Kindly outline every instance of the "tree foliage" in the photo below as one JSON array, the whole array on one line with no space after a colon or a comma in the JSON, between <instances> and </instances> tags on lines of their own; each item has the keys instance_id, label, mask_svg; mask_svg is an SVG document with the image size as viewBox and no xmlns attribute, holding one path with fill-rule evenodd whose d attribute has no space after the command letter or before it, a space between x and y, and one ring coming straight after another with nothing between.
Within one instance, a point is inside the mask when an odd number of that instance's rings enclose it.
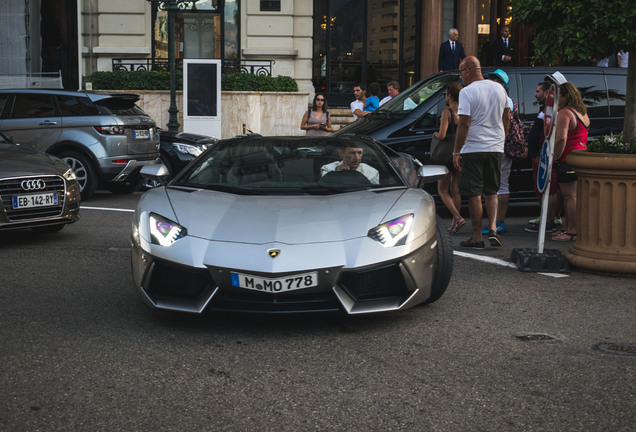
<instances>
[{"instance_id":1,"label":"tree foliage","mask_svg":"<svg viewBox=\"0 0 636 432\"><path fill-rule=\"evenodd\" d=\"M631 141L636 135L636 59L636 6L633 0L510 0L512 8L511 13L519 23L535 28L536 34L532 41L535 59L561 64L565 62L577 62L583 60L599 60L621 51L632 52L628 67L625 115L623 133L626 140Z\"/></svg>"},{"instance_id":2,"label":"tree foliage","mask_svg":"<svg viewBox=\"0 0 636 432\"><path fill-rule=\"evenodd\" d=\"M636 46L636 8L633 0L511 0L512 13L518 22L536 28L536 35L532 42L534 48L535 58L552 62L559 61L573 62L590 59L600 59L623 50L632 52Z\"/></svg>"}]
</instances>

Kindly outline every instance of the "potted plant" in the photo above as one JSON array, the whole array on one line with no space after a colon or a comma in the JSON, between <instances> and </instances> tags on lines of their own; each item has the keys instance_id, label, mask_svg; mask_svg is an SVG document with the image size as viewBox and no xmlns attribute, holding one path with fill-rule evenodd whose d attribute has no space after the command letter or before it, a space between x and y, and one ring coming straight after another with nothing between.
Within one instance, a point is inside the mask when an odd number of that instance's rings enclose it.
<instances>
[{"instance_id":1,"label":"potted plant","mask_svg":"<svg viewBox=\"0 0 636 432\"><path fill-rule=\"evenodd\" d=\"M636 275L636 138L626 141L621 133L615 136L602 136L589 143L588 150L573 151L567 159L578 175L577 194L577 240L564 255L574 267L599 273L626 275Z\"/></svg>"}]
</instances>

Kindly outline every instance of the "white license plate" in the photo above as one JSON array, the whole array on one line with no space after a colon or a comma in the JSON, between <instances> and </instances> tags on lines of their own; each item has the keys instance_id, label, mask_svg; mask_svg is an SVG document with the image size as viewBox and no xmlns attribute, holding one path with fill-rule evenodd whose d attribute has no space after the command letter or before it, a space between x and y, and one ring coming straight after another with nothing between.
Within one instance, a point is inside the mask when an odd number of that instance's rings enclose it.
<instances>
[{"instance_id":1,"label":"white license plate","mask_svg":"<svg viewBox=\"0 0 636 432\"><path fill-rule=\"evenodd\" d=\"M137 139L148 139L149 137L149 131L147 130L133 130L134 137Z\"/></svg>"},{"instance_id":2,"label":"white license plate","mask_svg":"<svg viewBox=\"0 0 636 432\"><path fill-rule=\"evenodd\" d=\"M55 191L51 193L13 196L12 198L13 204L13 209L29 208L34 207L38 207L53 206L58 205L58 195Z\"/></svg>"},{"instance_id":3,"label":"white license plate","mask_svg":"<svg viewBox=\"0 0 636 432\"><path fill-rule=\"evenodd\" d=\"M318 285L318 277L317 272L313 272L286 276L279 278L265 278L239 273L232 272L231 275L232 286L264 292L279 293L314 287Z\"/></svg>"}]
</instances>

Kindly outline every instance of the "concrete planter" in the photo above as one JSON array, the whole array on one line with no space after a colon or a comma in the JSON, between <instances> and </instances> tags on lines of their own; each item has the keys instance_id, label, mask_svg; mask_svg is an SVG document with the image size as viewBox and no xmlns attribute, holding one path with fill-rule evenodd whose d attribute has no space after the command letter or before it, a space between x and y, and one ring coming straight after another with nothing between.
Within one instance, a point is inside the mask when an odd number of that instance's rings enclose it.
<instances>
[{"instance_id":1,"label":"concrete planter","mask_svg":"<svg viewBox=\"0 0 636 432\"><path fill-rule=\"evenodd\" d=\"M300 129L300 124L303 116L308 107L308 93L304 92L233 92L223 91L221 96L222 102L221 138L229 138L244 133L243 128L265 136L270 135L305 135L305 131ZM125 92L138 94L140 98L138 105L155 120L159 127L166 129L169 118L168 110L170 103L170 91L157 91L131 90ZM178 110L178 121L183 131L183 107L182 92L178 90L176 102Z\"/></svg>"},{"instance_id":2,"label":"concrete planter","mask_svg":"<svg viewBox=\"0 0 636 432\"><path fill-rule=\"evenodd\" d=\"M576 241L565 254L568 260L573 266L596 273L636 276L636 155L626 154L593 153L586 151L575 151L567 158L567 162L573 167L578 176L577 193L577 209L576 213L578 230Z\"/></svg>"}]
</instances>

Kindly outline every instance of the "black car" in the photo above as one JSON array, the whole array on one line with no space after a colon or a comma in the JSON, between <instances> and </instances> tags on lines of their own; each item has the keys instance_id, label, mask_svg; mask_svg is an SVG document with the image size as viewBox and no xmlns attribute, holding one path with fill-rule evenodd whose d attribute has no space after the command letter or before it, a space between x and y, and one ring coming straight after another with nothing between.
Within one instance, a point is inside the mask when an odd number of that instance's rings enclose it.
<instances>
[{"instance_id":1,"label":"black car","mask_svg":"<svg viewBox=\"0 0 636 432\"><path fill-rule=\"evenodd\" d=\"M371 114L361 118L334 133L335 136L354 135L368 135L397 151L409 153L425 164L430 163L430 146L433 133L439 130L440 115L445 107L444 88L449 82L460 82L459 71L451 71L431 76L410 87ZM623 126L626 92L627 70L619 68L566 67L521 67L517 68L501 68L509 75L509 96L517 102L520 117L528 131L540 110L534 95L538 83L543 81L546 75L559 71L581 91L591 122L589 133L590 138L611 133L621 133ZM534 191L531 165L529 160L513 162L510 179L511 201L533 201L537 198ZM484 75L496 68L483 68ZM427 187L432 193L435 189L435 185Z\"/></svg>"},{"instance_id":2,"label":"black car","mask_svg":"<svg viewBox=\"0 0 636 432\"><path fill-rule=\"evenodd\" d=\"M0 215L0 231L30 228L40 232L57 232L67 224L79 220L80 202L80 187L73 170L62 160L52 155L14 144L0 133L0 197L2 204Z\"/></svg>"},{"instance_id":3,"label":"black car","mask_svg":"<svg viewBox=\"0 0 636 432\"><path fill-rule=\"evenodd\" d=\"M217 142L217 139L209 136L183 132L178 132L167 130L159 130L160 146L160 157L162 162L168 169L170 179L211 145Z\"/></svg>"}]
</instances>

